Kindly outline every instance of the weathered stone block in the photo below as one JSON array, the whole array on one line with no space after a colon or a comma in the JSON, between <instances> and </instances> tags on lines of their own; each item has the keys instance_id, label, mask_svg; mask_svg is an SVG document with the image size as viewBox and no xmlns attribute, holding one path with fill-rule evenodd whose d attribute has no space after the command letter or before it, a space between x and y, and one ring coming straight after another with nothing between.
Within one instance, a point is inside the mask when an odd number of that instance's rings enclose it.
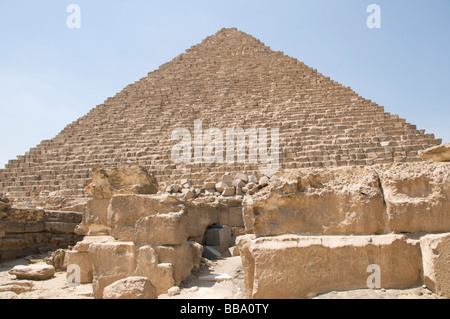
<instances>
[{"instance_id":1,"label":"weathered stone block","mask_svg":"<svg viewBox=\"0 0 450 319\"><path fill-rule=\"evenodd\" d=\"M80 269L80 284L85 284L93 282L93 277L92 264L88 252L81 252L74 250L72 251L67 251L65 254L65 258L64 263L66 268L71 265L77 265ZM72 275L68 271L67 276Z\"/></svg>"},{"instance_id":2,"label":"weathered stone block","mask_svg":"<svg viewBox=\"0 0 450 319\"><path fill-rule=\"evenodd\" d=\"M157 299L157 293L155 288L151 282L145 277L139 277L136 276L132 277L128 277L124 279L117 281L110 285L105 288L103 294L103 299Z\"/></svg>"},{"instance_id":3,"label":"weathered stone block","mask_svg":"<svg viewBox=\"0 0 450 319\"><path fill-rule=\"evenodd\" d=\"M379 186L378 177L375 171L369 168L355 167L346 167L344 168L322 169L306 169L292 170L280 175L278 180L251 196L245 196L243 203L244 221L247 233L254 233L258 236L273 236L290 233L299 234L321 234L325 235L348 234L373 234L382 233L385 227L385 211L382 193Z\"/></svg>"},{"instance_id":4,"label":"weathered stone block","mask_svg":"<svg viewBox=\"0 0 450 319\"><path fill-rule=\"evenodd\" d=\"M450 233L446 233L444 234L434 234L421 237L420 242L422 253L424 277L424 282L427 287L442 298L450 299Z\"/></svg>"},{"instance_id":5,"label":"weathered stone block","mask_svg":"<svg viewBox=\"0 0 450 319\"><path fill-rule=\"evenodd\" d=\"M111 198L115 195L120 194L156 194L157 192L158 185L155 177L148 172L145 168L138 166L122 166L108 169L104 168L94 168L92 176L92 182L86 189L92 197L99 199L106 199Z\"/></svg>"},{"instance_id":6,"label":"weathered stone block","mask_svg":"<svg viewBox=\"0 0 450 319\"><path fill-rule=\"evenodd\" d=\"M308 236L286 235L275 237L266 237L254 239L254 235L245 235L237 239L239 248L243 263L247 298L262 299L278 299L305 298L335 290L347 290L368 288L367 282L372 273L368 271L370 265L378 265L380 270L381 288L403 288L415 286L421 283L422 262L419 241L408 240L405 236L397 235L363 236Z\"/></svg>"},{"instance_id":7,"label":"weathered stone block","mask_svg":"<svg viewBox=\"0 0 450 319\"><path fill-rule=\"evenodd\" d=\"M139 219L136 223L135 228L135 232L134 243L137 245L147 245L151 244L158 245L179 245L187 241L189 236L188 221L188 214L184 211L173 213L160 213Z\"/></svg>"},{"instance_id":8,"label":"weathered stone block","mask_svg":"<svg viewBox=\"0 0 450 319\"><path fill-rule=\"evenodd\" d=\"M104 243L92 243L89 248L88 253L92 264L94 297L97 298L102 298L104 288L118 280L125 278L134 273L136 267L135 252L135 245L131 242L108 242Z\"/></svg>"},{"instance_id":9,"label":"weathered stone block","mask_svg":"<svg viewBox=\"0 0 450 319\"><path fill-rule=\"evenodd\" d=\"M377 169L380 179L386 204L387 224L387 231L392 232L418 232L437 233L450 232L450 163L406 163L383 166L382 169Z\"/></svg>"},{"instance_id":10,"label":"weathered stone block","mask_svg":"<svg viewBox=\"0 0 450 319\"><path fill-rule=\"evenodd\" d=\"M112 198L108 211L108 224L111 228L111 235L118 240L127 241L134 241L135 222L142 218L154 215L158 213L177 212L181 211L184 207L178 199L174 196L165 194L163 195L117 195Z\"/></svg>"}]
</instances>

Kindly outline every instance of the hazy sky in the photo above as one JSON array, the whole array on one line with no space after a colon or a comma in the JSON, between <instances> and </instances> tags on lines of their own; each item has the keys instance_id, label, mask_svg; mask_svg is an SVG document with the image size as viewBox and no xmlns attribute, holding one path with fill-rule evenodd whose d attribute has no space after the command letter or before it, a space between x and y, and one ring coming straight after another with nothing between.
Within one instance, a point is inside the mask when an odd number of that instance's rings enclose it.
<instances>
[{"instance_id":1,"label":"hazy sky","mask_svg":"<svg viewBox=\"0 0 450 319\"><path fill-rule=\"evenodd\" d=\"M146 1L140 0L118 1L67 1L59 0L49 1L1 0L0 6L0 167L45 139L51 139L67 125L118 92L127 85L141 78L203 39L224 27L235 27L254 36L275 50L280 50L346 86L351 86L356 93L385 107L385 111L396 114L446 142L450 142L450 0L418 1L310 0L280 1ZM366 10L370 4L377 4L381 9L381 29L368 29L366 22L370 14ZM70 4L77 4L81 10L81 28L69 29L65 20L71 15L65 11Z\"/></svg>"}]
</instances>

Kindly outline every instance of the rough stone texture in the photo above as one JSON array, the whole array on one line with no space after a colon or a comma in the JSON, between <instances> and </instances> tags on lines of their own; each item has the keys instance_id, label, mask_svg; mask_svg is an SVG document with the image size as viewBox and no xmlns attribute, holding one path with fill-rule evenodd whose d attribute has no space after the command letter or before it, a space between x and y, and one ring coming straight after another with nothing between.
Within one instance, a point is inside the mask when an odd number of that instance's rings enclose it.
<instances>
[{"instance_id":1,"label":"rough stone texture","mask_svg":"<svg viewBox=\"0 0 450 319\"><path fill-rule=\"evenodd\" d=\"M349 168L314 169L307 169L293 170L282 173L277 180L253 196L246 196L243 203L244 222L248 233L253 233L259 236L274 236L288 233L303 234L322 234L326 235L347 234L374 234L382 232L384 228L384 210L383 197L380 189L376 172L369 168L355 167Z\"/></svg>"},{"instance_id":2,"label":"rough stone texture","mask_svg":"<svg viewBox=\"0 0 450 319\"><path fill-rule=\"evenodd\" d=\"M448 299L450 298L450 233L438 234L428 235L420 238L420 242L423 259L424 282L427 287L435 293L439 295L440 297Z\"/></svg>"},{"instance_id":3,"label":"rough stone texture","mask_svg":"<svg viewBox=\"0 0 450 319\"><path fill-rule=\"evenodd\" d=\"M417 152L442 143L431 134L426 134L397 116L385 112L383 107L361 97L350 88L341 85L295 59L274 51L253 37L235 29L223 29L124 89L69 125L53 139L41 142L37 147L11 161L0 172L0 192L17 204L37 206L54 209L82 206L79 200L90 197L84 188L92 182L92 167L104 165L141 165L155 175L162 190L175 181L188 178L194 187L200 188L206 178L217 181L227 172L232 174L243 170L240 163L210 165L177 164L172 161L170 149L178 142L171 139L171 133L177 128L187 128L193 135L195 122L201 113L204 128L220 128L224 134L226 128L275 128L280 132L279 170L290 168L366 165L407 161L421 161ZM266 165L259 162L247 166L247 175L257 175Z\"/></svg>"},{"instance_id":4,"label":"rough stone texture","mask_svg":"<svg viewBox=\"0 0 450 319\"><path fill-rule=\"evenodd\" d=\"M166 195L117 195L112 198L108 211L108 224L111 228L111 235L118 240L127 241L134 241L134 236L135 224L139 219L154 215L158 213L178 212L182 210L184 207L180 201L176 197L165 194Z\"/></svg>"},{"instance_id":5,"label":"rough stone texture","mask_svg":"<svg viewBox=\"0 0 450 319\"><path fill-rule=\"evenodd\" d=\"M139 219L136 223L135 228L135 232L134 243L137 245L146 245L150 244L161 245L179 245L186 242L189 236L188 221L188 215L185 210L180 212L172 213L161 213Z\"/></svg>"},{"instance_id":6,"label":"rough stone texture","mask_svg":"<svg viewBox=\"0 0 450 319\"><path fill-rule=\"evenodd\" d=\"M404 232L424 232L429 233L450 232L450 163L406 163L401 165L397 164L390 166L386 166L378 170L386 204L386 211L388 224L387 231Z\"/></svg>"},{"instance_id":7,"label":"rough stone texture","mask_svg":"<svg viewBox=\"0 0 450 319\"><path fill-rule=\"evenodd\" d=\"M274 236L288 233L317 235L362 234L378 234L394 232L450 232L450 163L406 163L368 167L360 167L352 166L339 168L287 170L278 174L278 178L265 188L251 196L246 196L243 201L243 217L247 233L253 233L259 236Z\"/></svg>"},{"instance_id":8,"label":"rough stone texture","mask_svg":"<svg viewBox=\"0 0 450 319\"><path fill-rule=\"evenodd\" d=\"M104 290L103 295L103 299L157 299L157 295L155 287L152 284L147 278L134 276L135 277L129 277L125 279L120 280L108 286Z\"/></svg>"},{"instance_id":9,"label":"rough stone texture","mask_svg":"<svg viewBox=\"0 0 450 319\"><path fill-rule=\"evenodd\" d=\"M445 143L447 144L444 144L432 147L420 152L421 158L428 161L437 162L449 162L450 160L450 143Z\"/></svg>"},{"instance_id":10,"label":"rough stone texture","mask_svg":"<svg viewBox=\"0 0 450 319\"><path fill-rule=\"evenodd\" d=\"M108 226L108 210L110 199L92 199L87 202L85 210L83 214L83 220L81 224L77 227L76 232L81 235L94 236L98 236L109 235L110 229Z\"/></svg>"},{"instance_id":11,"label":"rough stone texture","mask_svg":"<svg viewBox=\"0 0 450 319\"><path fill-rule=\"evenodd\" d=\"M131 242L107 242L105 243L92 243L89 248L88 253L92 264L93 274L93 283L94 297L101 299L103 296L103 289L118 280L128 277L134 273L136 267L135 254L135 245Z\"/></svg>"},{"instance_id":12,"label":"rough stone texture","mask_svg":"<svg viewBox=\"0 0 450 319\"><path fill-rule=\"evenodd\" d=\"M421 283L422 264L420 246L418 240L409 240L404 236L396 235L362 236L308 236L286 235L274 237L266 237L254 239L254 235L247 235L238 238L238 244L243 263L247 298L260 299L280 299L305 298L314 296L318 294L335 290L345 290L367 288L367 279L372 274L367 272L368 265L376 264L380 266L381 272L381 288L403 288L417 285Z\"/></svg>"},{"instance_id":13,"label":"rough stone texture","mask_svg":"<svg viewBox=\"0 0 450 319\"><path fill-rule=\"evenodd\" d=\"M51 211L46 211L38 209L27 209L11 208L6 212L0 212L0 260L6 260L18 258L33 254L37 254L58 249L59 248L65 248L69 245L73 245L83 237L75 234L75 227L81 222L82 216L80 213Z\"/></svg>"},{"instance_id":14,"label":"rough stone texture","mask_svg":"<svg viewBox=\"0 0 450 319\"><path fill-rule=\"evenodd\" d=\"M52 278L55 273L55 267L48 265L32 265L24 266L20 265L12 268L9 272L12 275L16 275L17 279L24 280L46 280Z\"/></svg>"},{"instance_id":15,"label":"rough stone texture","mask_svg":"<svg viewBox=\"0 0 450 319\"><path fill-rule=\"evenodd\" d=\"M137 251L137 262L135 275L139 276L143 276L149 279L155 287L158 295L165 293L172 287L177 284L174 278L174 265L171 263L164 263L159 261L159 257L154 248L150 246L141 246Z\"/></svg>"},{"instance_id":16,"label":"rough stone texture","mask_svg":"<svg viewBox=\"0 0 450 319\"><path fill-rule=\"evenodd\" d=\"M89 194L95 198L100 199L108 199L118 194L156 194L158 186L156 180L144 167L136 166L121 166L114 168L94 168L92 176L92 183L88 185L86 189Z\"/></svg>"}]
</instances>

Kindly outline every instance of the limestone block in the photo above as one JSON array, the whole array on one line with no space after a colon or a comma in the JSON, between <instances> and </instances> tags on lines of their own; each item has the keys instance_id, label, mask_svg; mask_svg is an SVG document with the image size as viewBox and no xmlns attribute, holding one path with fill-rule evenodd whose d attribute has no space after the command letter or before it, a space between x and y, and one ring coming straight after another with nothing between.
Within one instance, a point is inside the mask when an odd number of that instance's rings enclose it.
<instances>
[{"instance_id":1,"label":"limestone block","mask_svg":"<svg viewBox=\"0 0 450 319\"><path fill-rule=\"evenodd\" d=\"M137 245L146 245L150 244L161 245L179 245L187 241L189 236L188 221L188 214L184 211L173 213L160 213L139 219L136 223L134 242Z\"/></svg>"},{"instance_id":2,"label":"limestone block","mask_svg":"<svg viewBox=\"0 0 450 319\"><path fill-rule=\"evenodd\" d=\"M221 253L225 252L229 248L231 244L231 238L232 234L231 227L220 225L222 226L213 226L207 229L205 235L205 244L208 246L212 246Z\"/></svg>"},{"instance_id":3,"label":"limestone block","mask_svg":"<svg viewBox=\"0 0 450 319\"><path fill-rule=\"evenodd\" d=\"M204 182L203 187L203 189L207 190L214 189L216 184L215 182Z\"/></svg>"},{"instance_id":4,"label":"limestone block","mask_svg":"<svg viewBox=\"0 0 450 319\"><path fill-rule=\"evenodd\" d=\"M220 182L216 184L215 187L216 190L221 193L222 192L223 192L225 188L229 187L228 184L224 183L225 182Z\"/></svg>"},{"instance_id":5,"label":"limestone block","mask_svg":"<svg viewBox=\"0 0 450 319\"><path fill-rule=\"evenodd\" d=\"M193 242L187 242L183 244L176 246L155 246L154 248L157 254L160 263L168 263L172 264L173 268L173 276L175 283L174 285L177 285L183 280L189 276L191 272L193 267L198 267L200 263L201 259L201 255L203 247L197 243Z\"/></svg>"},{"instance_id":6,"label":"limestone block","mask_svg":"<svg viewBox=\"0 0 450 319\"><path fill-rule=\"evenodd\" d=\"M55 274L55 270L53 266L37 264L27 265L28 266L19 265L12 268L9 272L9 274L14 275L20 280L46 280L51 278Z\"/></svg>"},{"instance_id":7,"label":"limestone block","mask_svg":"<svg viewBox=\"0 0 450 319\"><path fill-rule=\"evenodd\" d=\"M85 211L83 215L83 221L81 226L80 224L80 228L84 229L84 235L93 236L95 235L100 236L105 235L109 235L110 230L108 226L108 221L107 217L108 211L108 207L111 199L97 199L93 198L95 199L90 199L87 203Z\"/></svg>"},{"instance_id":8,"label":"limestone block","mask_svg":"<svg viewBox=\"0 0 450 319\"><path fill-rule=\"evenodd\" d=\"M231 227L243 227L244 225L243 216L242 207L231 207L229 208L228 221L226 225L227 225Z\"/></svg>"},{"instance_id":9,"label":"limestone block","mask_svg":"<svg viewBox=\"0 0 450 319\"><path fill-rule=\"evenodd\" d=\"M175 285L174 274L174 266L170 263L160 263L159 258L154 248L150 246L143 246L138 249L137 254L137 262L135 275L145 277L149 279L154 286L158 295L166 293L169 289Z\"/></svg>"},{"instance_id":10,"label":"limestone block","mask_svg":"<svg viewBox=\"0 0 450 319\"><path fill-rule=\"evenodd\" d=\"M388 231L397 232L428 232L426 233L450 232L450 163L428 163L410 163L387 165L377 170L381 183L386 204Z\"/></svg>"},{"instance_id":11,"label":"limestone block","mask_svg":"<svg viewBox=\"0 0 450 319\"><path fill-rule=\"evenodd\" d=\"M45 226L46 216L44 210L34 209L20 209L12 208L8 212L0 214L0 224L6 233L12 234L15 233L34 233L41 232L45 231Z\"/></svg>"},{"instance_id":12,"label":"limestone block","mask_svg":"<svg viewBox=\"0 0 450 319\"><path fill-rule=\"evenodd\" d=\"M258 182L258 180L256 176L255 175L251 175L249 176L248 177L248 182L250 183L257 184Z\"/></svg>"},{"instance_id":13,"label":"limestone block","mask_svg":"<svg viewBox=\"0 0 450 319\"><path fill-rule=\"evenodd\" d=\"M450 160L450 143L435 146L427 149L421 152L420 153L421 158L428 161L435 162L449 162Z\"/></svg>"},{"instance_id":14,"label":"limestone block","mask_svg":"<svg viewBox=\"0 0 450 319\"><path fill-rule=\"evenodd\" d=\"M251 196L247 194L243 201L243 217L247 233L254 233L258 236L275 236L289 233L296 234L319 234L328 235L351 234L375 234L383 232L385 225L385 212L382 193L380 189L377 175L371 168L357 167L342 167L344 168L290 170L280 175L279 179L260 191Z\"/></svg>"},{"instance_id":15,"label":"limestone block","mask_svg":"<svg viewBox=\"0 0 450 319\"><path fill-rule=\"evenodd\" d=\"M233 179L232 186L235 187L244 187L246 185L243 181L239 179L235 179L234 181Z\"/></svg>"},{"instance_id":16,"label":"limestone block","mask_svg":"<svg viewBox=\"0 0 450 319\"><path fill-rule=\"evenodd\" d=\"M420 238L420 242L422 253L424 277L424 283L428 288L441 297L448 299L450 298L450 233L446 233L444 234L438 234L428 235Z\"/></svg>"},{"instance_id":17,"label":"limestone block","mask_svg":"<svg viewBox=\"0 0 450 319\"><path fill-rule=\"evenodd\" d=\"M234 179L233 178L231 175L227 174L222 176L222 182L226 184L227 184L228 187L231 187Z\"/></svg>"},{"instance_id":18,"label":"limestone block","mask_svg":"<svg viewBox=\"0 0 450 319\"><path fill-rule=\"evenodd\" d=\"M264 186L268 185L270 181L268 177L266 176L264 176L260 178L258 183L262 186Z\"/></svg>"},{"instance_id":19,"label":"limestone block","mask_svg":"<svg viewBox=\"0 0 450 319\"><path fill-rule=\"evenodd\" d=\"M133 276L117 281L110 285L105 288L103 294L103 299L157 299L158 296L155 288L148 278L144 277Z\"/></svg>"},{"instance_id":20,"label":"limestone block","mask_svg":"<svg viewBox=\"0 0 450 319\"><path fill-rule=\"evenodd\" d=\"M133 274L136 268L135 251L135 245L131 242L108 242L104 243L92 243L87 251L92 264L93 276L93 282L94 298L98 299L102 298L104 288L118 280L123 279Z\"/></svg>"},{"instance_id":21,"label":"limestone block","mask_svg":"<svg viewBox=\"0 0 450 319\"><path fill-rule=\"evenodd\" d=\"M158 185L155 177L148 172L145 168L138 166L121 166L113 168L94 168L92 176L92 183L88 185L86 189L91 196L98 199L106 199L111 198L115 195L120 194L156 194Z\"/></svg>"},{"instance_id":22,"label":"limestone block","mask_svg":"<svg viewBox=\"0 0 450 319\"><path fill-rule=\"evenodd\" d=\"M220 216L228 212L227 204L215 201L209 203L207 198L198 198L194 201L190 201L185 203L188 216L188 221L189 239L194 240L198 242L202 242L206 229L210 226L219 222Z\"/></svg>"},{"instance_id":23,"label":"limestone block","mask_svg":"<svg viewBox=\"0 0 450 319\"><path fill-rule=\"evenodd\" d=\"M236 179L240 180L246 183L246 181L247 183L249 179L248 175L247 175L243 173L238 172L237 174L236 172L235 179Z\"/></svg>"},{"instance_id":24,"label":"limestone block","mask_svg":"<svg viewBox=\"0 0 450 319\"><path fill-rule=\"evenodd\" d=\"M65 257L64 264L66 268L71 265L77 265L80 270L80 284L85 284L93 282L93 277L92 264L88 252L81 252L74 250L72 251L66 251ZM68 278L72 273L67 273Z\"/></svg>"},{"instance_id":25,"label":"limestone block","mask_svg":"<svg viewBox=\"0 0 450 319\"><path fill-rule=\"evenodd\" d=\"M252 235L239 236L237 240L244 269L244 279L247 298L262 299L277 299L306 298L334 290L347 290L368 288L368 282L372 282L370 277L375 274L372 269L373 265L379 266L379 271L381 288L403 288L415 286L421 283L421 276L422 262L419 241L410 240L401 235L357 236L309 236L287 235L257 238Z\"/></svg>"},{"instance_id":26,"label":"limestone block","mask_svg":"<svg viewBox=\"0 0 450 319\"><path fill-rule=\"evenodd\" d=\"M225 187L223 191L222 196L231 196L235 195L235 187Z\"/></svg>"},{"instance_id":27,"label":"limestone block","mask_svg":"<svg viewBox=\"0 0 450 319\"><path fill-rule=\"evenodd\" d=\"M135 225L136 221L142 218L154 215L158 213L177 212L181 211L184 207L183 203L175 197L168 194L162 195L117 195L112 198L108 211L108 224L111 229L111 235L118 240L127 241L133 241L135 236Z\"/></svg>"}]
</instances>

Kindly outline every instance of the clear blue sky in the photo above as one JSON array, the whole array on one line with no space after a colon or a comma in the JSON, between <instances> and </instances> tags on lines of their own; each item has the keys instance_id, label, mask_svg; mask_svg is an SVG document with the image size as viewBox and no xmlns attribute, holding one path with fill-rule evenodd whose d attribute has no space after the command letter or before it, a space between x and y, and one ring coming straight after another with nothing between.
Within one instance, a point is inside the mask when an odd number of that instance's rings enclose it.
<instances>
[{"instance_id":1,"label":"clear blue sky","mask_svg":"<svg viewBox=\"0 0 450 319\"><path fill-rule=\"evenodd\" d=\"M224 27L235 27L256 37L275 50L280 50L346 86L351 86L356 93L385 107L386 111L396 114L446 142L450 142L450 0L416 1L346 0L244 1L148 1L139 0L119 1L81 0L25 1L1 0L0 6L0 167L45 139L51 139L67 125L118 92L127 85L141 78L193 45ZM368 4L377 3L381 9L381 29L369 29L366 24ZM69 29L66 24L68 4L79 4L81 11L81 29Z\"/></svg>"}]
</instances>

